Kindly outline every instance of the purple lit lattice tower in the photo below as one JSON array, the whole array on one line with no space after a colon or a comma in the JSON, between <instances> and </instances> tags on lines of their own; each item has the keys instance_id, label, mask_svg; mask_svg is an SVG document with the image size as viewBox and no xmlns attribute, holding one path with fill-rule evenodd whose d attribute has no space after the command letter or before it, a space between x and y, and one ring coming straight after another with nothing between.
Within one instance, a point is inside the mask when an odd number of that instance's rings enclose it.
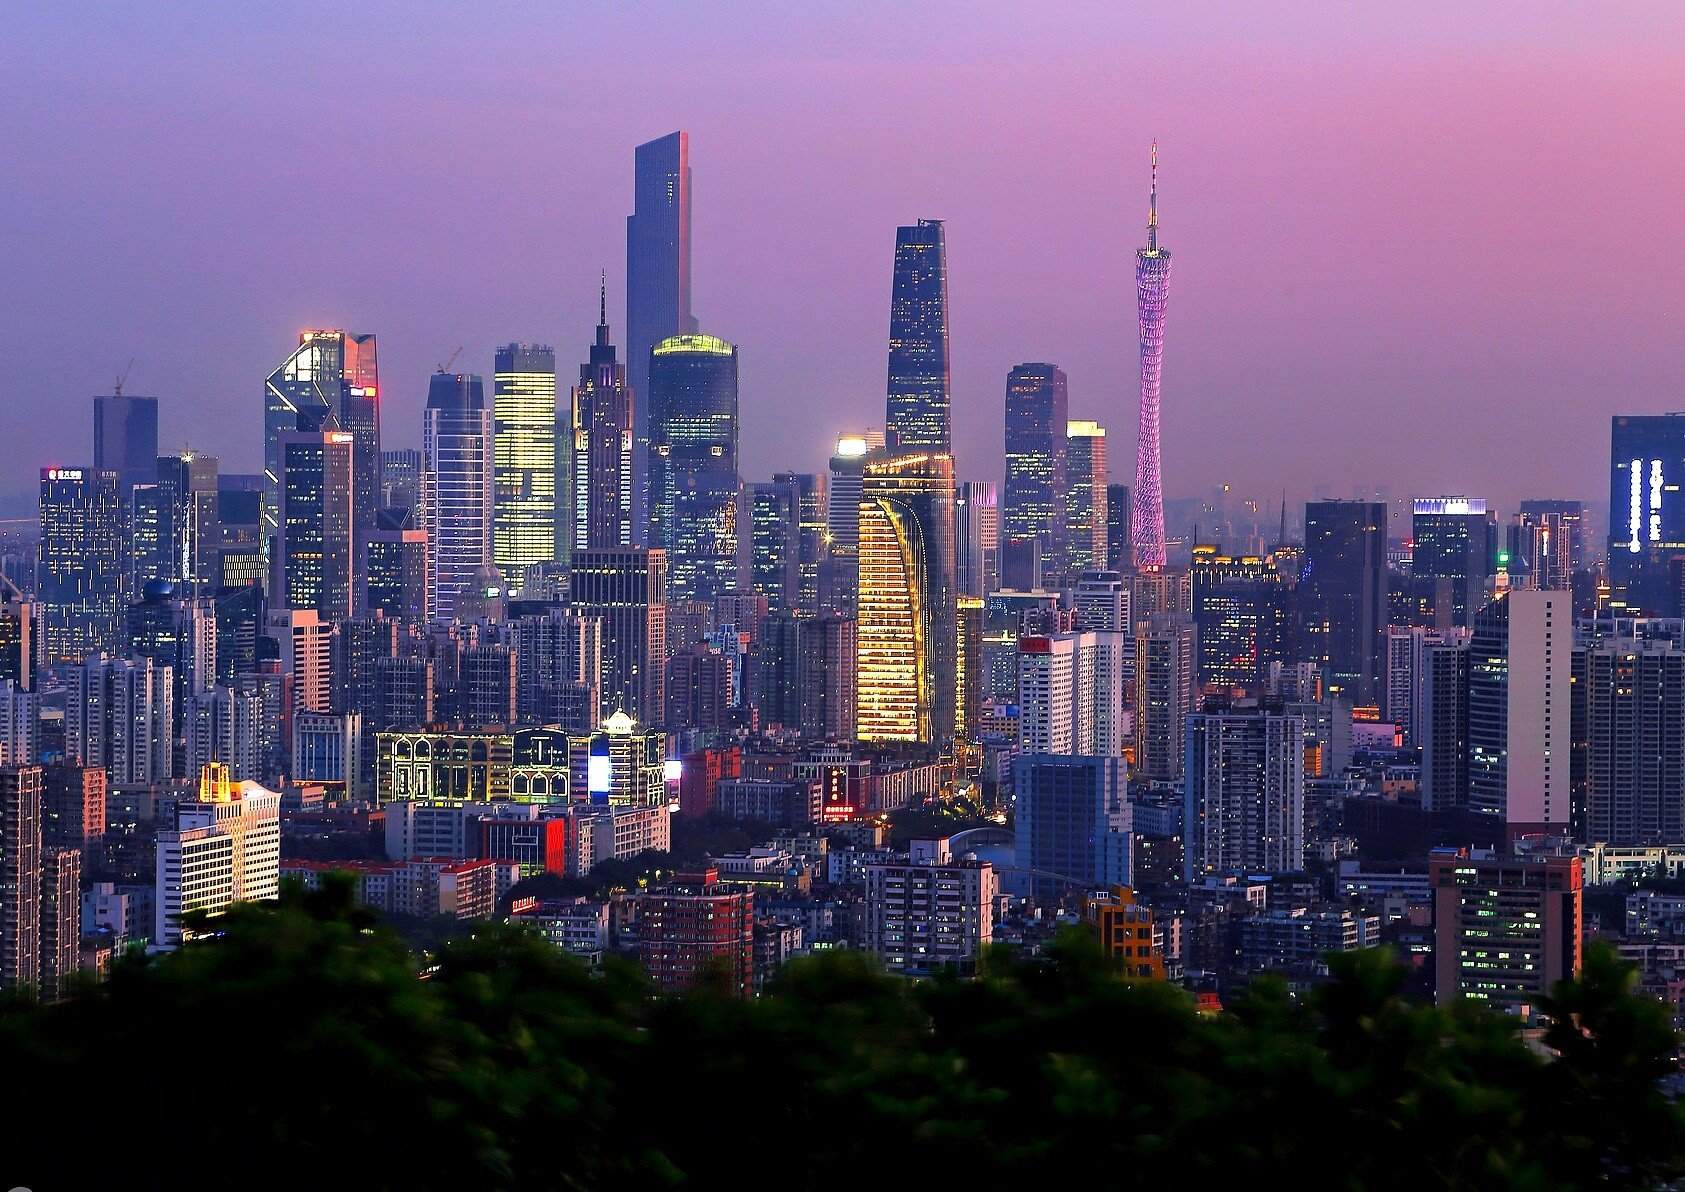
<instances>
[{"instance_id":1,"label":"purple lit lattice tower","mask_svg":"<svg viewBox=\"0 0 1685 1192\"><path fill-rule=\"evenodd\" d=\"M1138 293L1141 378L1137 467L1131 526L1134 564L1137 570L1162 569L1166 563L1165 537L1160 452L1160 382L1162 366L1164 322L1170 269L1170 252L1158 248L1156 204L1156 140L1152 148L1152 182L1150 194L1147 246L1137 251L1136 273Z\"/></svg>"}]
</instances>

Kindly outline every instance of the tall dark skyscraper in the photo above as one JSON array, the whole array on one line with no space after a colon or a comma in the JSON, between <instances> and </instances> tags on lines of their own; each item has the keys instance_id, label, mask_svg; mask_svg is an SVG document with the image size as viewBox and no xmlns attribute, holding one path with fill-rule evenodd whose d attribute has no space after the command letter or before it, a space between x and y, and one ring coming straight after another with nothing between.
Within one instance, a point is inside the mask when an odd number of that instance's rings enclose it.
<instances>
[{"instance_id":1,"label":"tall dark skyscraper","mask_svg":"<svg viewBox=\"0 0 1685 1192\"><path fill-rule=\"evenodd\" d=\"M651 514L650 543L669 552L669 597L675 601L710 600L735 587L739 536L737 514L739 431L737 349L725 341L708 335L682 335L664 339L652 349L649 378Z\"/></svg>"},{"instance_id":2,"label":"tall dark skyscraper","mask_svg":"<svg viewBox=\"0 0 1685 1192\"><path fill-rule=\"evenodd\" d=\"M1486 600L1486 581L1495 573L1498 537L1495 515L1487 510L1485 501L1454 497L1417 499L1413 504L1411 586L1413 608L1423 623L1441 628L1468 626Z\"/></svg>"},{"instance_id":3,"label":"tall dark skyscraper","mask_svg":"<svg viewBox=\"0 0 1685 1192\"><path fill-rule=\"evenodd\" d=\"M374 334L357 335L338 330L307 330L301 334L299 347L265 380L265 449L264 512L266 537L277 533L280 504L281 436L296 431L339 431L353 435L353 518L360 534L373 529L381 497L381 470L376 342ZM358 539L353 564L360 565L363 544Z\"/></svg>"},{"instance_id":4,"label":"tall dark skyscraper","mask_svg":"<svg viewBox=\"0 0 1685 1192\"><path fill-rule=\"evenodd\" d=\"M78 468L46 468L40 472L40 534L37 587L37 603L43 662L48 665L105 651L121 653L125 610L128 603L130 570L124 547L126 516L117 473Z\"/></svg>"},{"instance_id":5,"label":"tall dark skyscraper","mask_svg":"<svg viewBox=\"0 0 1685 1192\"><path fill-rule=\"evenodd\" d=\"M1669 559L1685 550L1685 445L1685 413L1644 416L1614 416L1611 428L1611 482L1608 528L1608 554L1610 577L1617 587L1624 589L1627 606L1660 612L1667 608L1667 579Z\"/></svg>"},{"instance_id":6,"label":"tall dark skyscraper","mask_svg":"<svg viewBox=\"0 0 1685 1192\"><path fill-rule=\"evenodd\" d=\"M1107 570L1124 573L1130 569L1131 558L1130 547L1131 493L1129 484L1111 483L1107 485Z\"/></svg>"},{"instance_id":7,"label":"tall dark skyscraper","mask_svg":"<svg viewBox=\"0 0 1685 1192\"><path fill-rule=\"evenodd\" d=\"M94 471L113 471L118 474L120 490L125 496L137 485L152 482L156 477L156 461L158 454L158 400L152 397L128 397L116 395L94 397Z\"/></svg>"},{"instance_id":8,"label":"tall dark skyscraper","mask_svg":"<svg viewBox=\"0 0 1685 1192\"><path fill-rule=\"evenodd\" d=\"M1322 666L1328 684L1340 688L1358 704L1377 704L1385 674L1387 508L1384 503L1345 501L1307 502L1305 566L1299 589L1303 658Z\"/></svg>"},{"instance_id":9,"label":"tall dark skyscraper","mask_svg":"<svg viewBox=\"0 0 1685 1192\"><path fill-rule=\"evenodd\" d=\"M430 617L449 620L480 570L491 562L495 493L493 451L493 412L485 404L482 378L471 374L439 374L432 376L424 422L422 492L423 525L428 535L428 594Z\"/></svg>"},{"instance_id":10,"label":"tall dark skyscraper","mask_svg":"<svg viewBox=\"0 0 1685 1192\"><path fill-rule=\"evenodd\" d=\"M276 575L271 588L274 605L293 610L312 609L328 621L350 618L354 608L353 567L355 524L351 506L355 457L353 437L348 431L292 432L281 437L281 523L276 552Z\"/></svg>"},{"instance_id":11,"label":"tall dark skyscraper","mask_svg":"<svg viewBox=\"0 0 1685 1192\"><path fill-rule=\"evenodd\" d=\"M572 550L627 546L633 543L633 436L633 394L628 387L625 368L617 361L606 318L606 287L600 298L600 319L588 362L581 366L579 384L572 393Z\"/></svg>"},{"instance_id":12,"label":"tall dark skyscraper","mask_svg":"<svg viewBox=\"0 0 1685 1192\"><path fill-rule=\"evenodd\" d=\"M886 435L889 451L899 454L920 451L951 453L950 375L948 301L944 227L941 220L923 220L897 230L892 289Z\"/></svg>"},{"instance_id":13,"label":"tall dark skyscraper","mask_svg":"<svg viewBox=\"0 0 1685 1192\"><path fill-rule=\"evenodd\" d=\"M1005 416L1006 474L1002 492L1001 537L1008 540L1038 539L1044 559L1063 559L1066 516L1066 459L1068 412L1068 390L1066 374L1054 364L1025 363L1011 369L1007 381Z\"/></svg>"},{"instance_id":14,"label":"tall dark skyscraper","mask_svg":"<svg viewBox=\"0 0 1685 1192\"><path fill-rule=\"evenodd\" d=\"M635 411L632 531L638 544L645 546L652 500L647 458L651 439L651 409L647 399L651 353L656 344L674 335L693 335L699 330L691 309L691 229L692 189L687 132L677 131L635 148L634 213L627 219L627 383L632 391Z\"/></svg>"},{"instance_id":15,"label":"tall dark skyscraper","mask_svg":"<svg viewBox=\"0 0 1685 1192\"><path fill-rule=\"evenodd\" d=\"M570 607L577 616L599 618L601 625L601 708L605 718L622 711L643 726L659 726L665 722L666 651L666 557L664 551L638 548L612 547L577 549L570 571Z\"/></svg>"}]
</instances>

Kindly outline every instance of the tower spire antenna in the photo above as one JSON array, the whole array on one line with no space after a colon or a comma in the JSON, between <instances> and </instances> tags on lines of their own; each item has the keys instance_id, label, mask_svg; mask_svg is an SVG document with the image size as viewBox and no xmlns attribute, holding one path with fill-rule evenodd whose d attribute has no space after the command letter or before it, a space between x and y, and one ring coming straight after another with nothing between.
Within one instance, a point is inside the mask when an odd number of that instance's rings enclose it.
<instances>
[{"instance_id":1,"label":"tower spire antenna","mask_svg":"<svg viewBox=\"0 0 1685 1192\"><path fill-rule=\"evenodd\" d=\"M606 325L606 268L600 271L600 290L599 325Z\"/></svg>"},{"instance_id":2,"label":"tower spire antenna","mask_svg":"<svg viewBox=\"0 0 1685 1192\"><path fill-rule=\"evenodd\" d=\"M1148 252L1157 252L1157 236L1158 222L1156 208L1157 182L1157 147L1155 138L1151 144L1151 180L1149 200L1148 237Z\"/></svg>"}]
</instances>

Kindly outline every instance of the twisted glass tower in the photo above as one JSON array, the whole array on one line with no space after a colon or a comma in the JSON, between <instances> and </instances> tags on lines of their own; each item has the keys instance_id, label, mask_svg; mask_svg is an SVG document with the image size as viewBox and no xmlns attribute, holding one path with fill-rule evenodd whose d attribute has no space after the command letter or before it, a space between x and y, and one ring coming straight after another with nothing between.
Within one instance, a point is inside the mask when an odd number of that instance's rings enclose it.
<instances>
[{"instance_id":1,"label":"twisted glass tower","mask_svg":"<svg viewBox=\"0 0 1685 1192\"><path fill-rule=\"evenodd\" d=\"M1166 564L1165 536L1160 451L1160 382L1162 367L1164 320L1170 270L1170 252L1158 248L1156 204L1156 140L1152 147L1152 178L1146 247L1137 250L1136 275L1137 279L1141 376L1137 467L1131 525L1134 564L1137 570L1161 570Z\"/></svg>"}]
</instances>

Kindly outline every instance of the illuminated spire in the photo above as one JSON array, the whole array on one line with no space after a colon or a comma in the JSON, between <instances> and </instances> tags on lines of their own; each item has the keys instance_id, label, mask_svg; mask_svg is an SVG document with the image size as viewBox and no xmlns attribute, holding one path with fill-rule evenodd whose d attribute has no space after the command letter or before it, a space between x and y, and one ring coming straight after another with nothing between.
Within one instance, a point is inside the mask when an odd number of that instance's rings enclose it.
<instances>
[{"instance_id":1,"label":"illuminated spire","mask_svg":"<svg viewBox=\"0 0 1685 1192\"><path fill-rule=\"evenodd\" d=\"M1151 144L1151 184L1149 202L1148 238L1147 248L1150 253L1157 251L1157 235L1158 223L1156 209L1156 193L1157 161L1156 138Z\"/></svg>"}]
</instances>

